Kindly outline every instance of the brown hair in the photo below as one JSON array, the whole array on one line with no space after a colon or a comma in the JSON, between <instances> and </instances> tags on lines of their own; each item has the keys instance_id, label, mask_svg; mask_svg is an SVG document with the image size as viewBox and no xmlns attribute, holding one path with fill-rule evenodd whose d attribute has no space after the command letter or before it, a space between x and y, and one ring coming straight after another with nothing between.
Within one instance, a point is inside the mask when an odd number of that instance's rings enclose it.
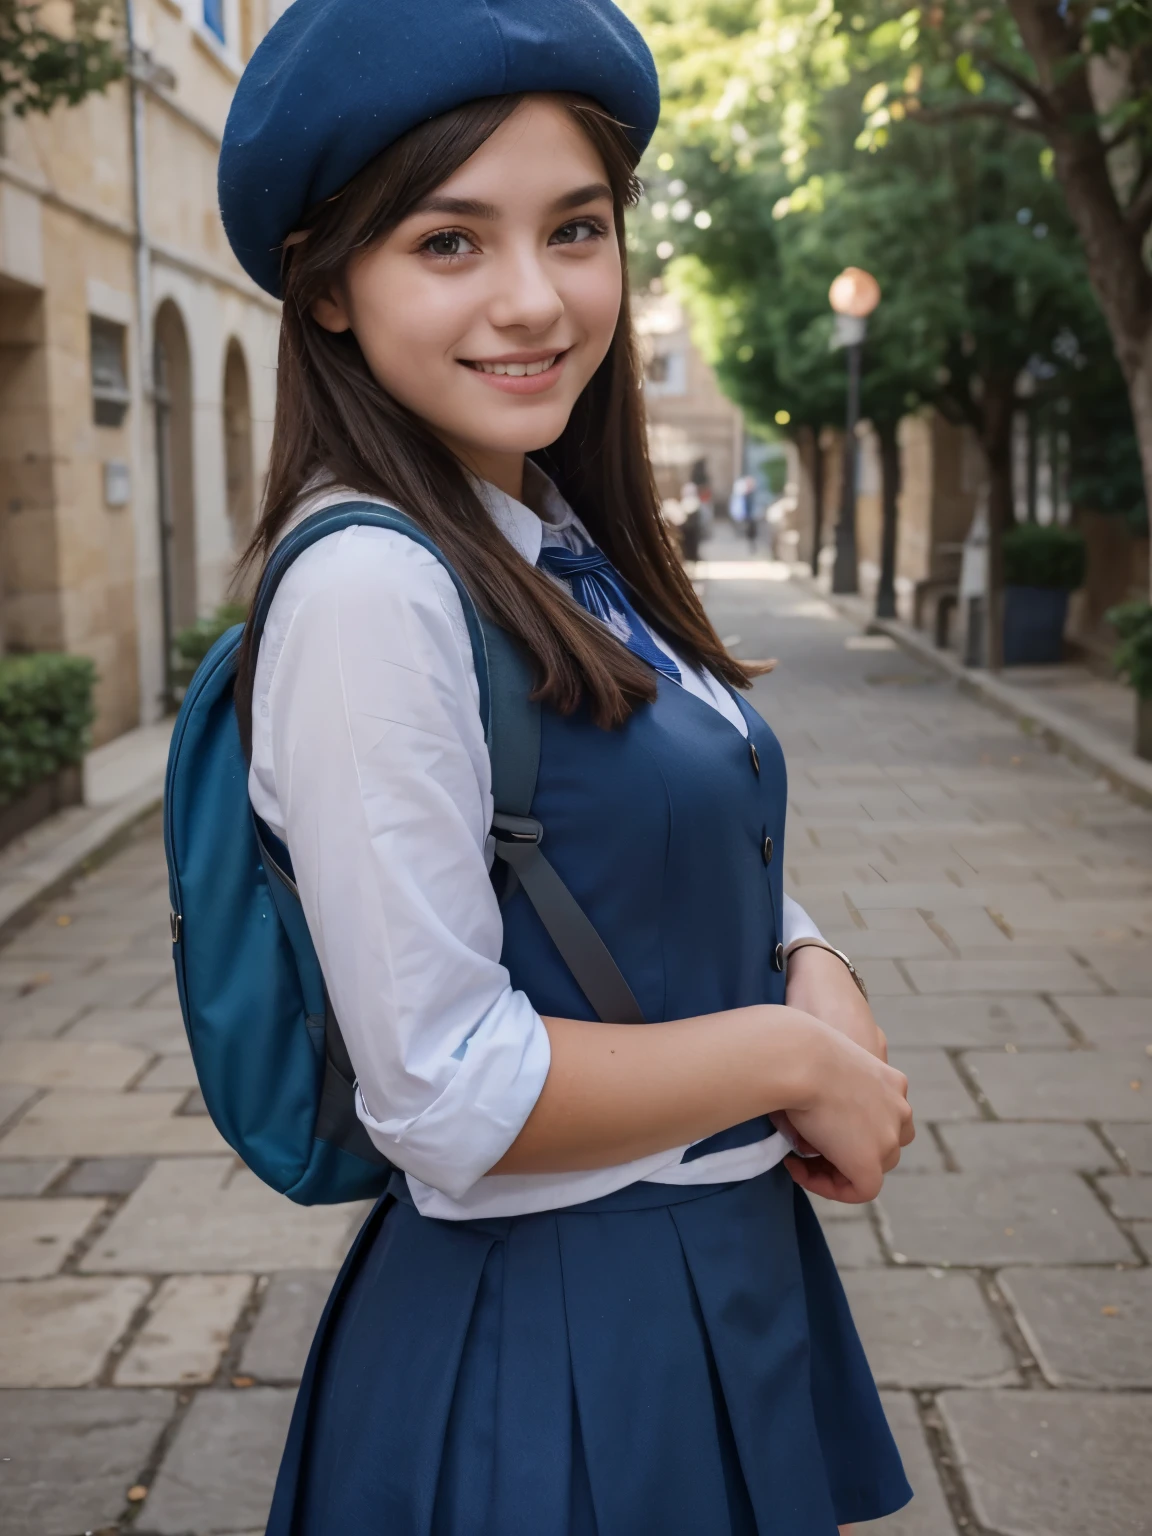
<instances>
[{"instance_id":1,"label":"brown hair","mask_svg":"<svg viewBox=\"0 0 1152 1536\"><path fill-rule=\"evenodd\" d=\"M417 127L373 160L335 197L319 206L285 248L277 398L269 476L262 514L240 572L261 568L306 489L319 473L354 491L383 498L405 510L442 550L487 616L521 641L536 662L536 697L569 714L586 698L594 721L605 727L622 724L637 702L655 698L654 674L547 576L523 560L493 523L457 460L420 419L389 395L373 377L351 332L335 334L319 326L309 311L315 299L340 281L350 257L381 239L482 146L524 99L513 95L473 101ZM666 531L651 470L629 306L625 300L609 352L578 400L560 439L533 458L546 470L631 588L638 608L690 661L739 686L748 686L749 672L727 654L707 618ZM561 98L602 157L614 195L616 233L624 254L624 213L637 199L636 155L620 124L585 99ZM249 743L255 652L250 620L239 659L236 700L242 738Z\"/></svg>"}]
</instances>

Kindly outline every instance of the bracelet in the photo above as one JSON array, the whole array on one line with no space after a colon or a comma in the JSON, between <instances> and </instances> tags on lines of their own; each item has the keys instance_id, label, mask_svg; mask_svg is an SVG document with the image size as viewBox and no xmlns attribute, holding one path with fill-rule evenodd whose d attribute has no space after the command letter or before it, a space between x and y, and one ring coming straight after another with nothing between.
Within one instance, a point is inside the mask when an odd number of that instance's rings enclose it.
<instances>
[{"instance_id":1,"label":"bracelet","mask_svg":"<svg viewBox=\"0 0 1152 1536\"><path fill-rule=\"evenodd\" d=\"M821 939L810 937L804 937L795 940L788 946L785 955L785 964L794 952L804 947L818 947L831 953L843 963L848 970L854 982L864 999L868 1001L868 994L865 982L848 955Z\"/></svg>"}]
</instances>

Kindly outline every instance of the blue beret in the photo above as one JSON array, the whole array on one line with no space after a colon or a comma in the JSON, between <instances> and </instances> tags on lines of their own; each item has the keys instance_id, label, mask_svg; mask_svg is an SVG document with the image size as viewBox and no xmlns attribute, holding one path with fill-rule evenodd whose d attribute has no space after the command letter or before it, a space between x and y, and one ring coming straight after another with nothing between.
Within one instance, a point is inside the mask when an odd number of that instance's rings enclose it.
<instances>
[{"instance_id":1,"label":"blue beret","mask_svg":"<svg viewBox=\"0 0 1152 1536\"><path fill-rule=\"evenodd\" d=\"M237 258L256 283L278 296L282 242L312 206L336 193L382 150L416 125L477 98L527 92L565 91L590 96L627 127L637 149L642 151L653 133L659 113L659 91L653 59L641 35L611 0L295 0L259 44L239 83L227 121L219 163L218 190L224 227Z\"/></svg>"}]
</instances>

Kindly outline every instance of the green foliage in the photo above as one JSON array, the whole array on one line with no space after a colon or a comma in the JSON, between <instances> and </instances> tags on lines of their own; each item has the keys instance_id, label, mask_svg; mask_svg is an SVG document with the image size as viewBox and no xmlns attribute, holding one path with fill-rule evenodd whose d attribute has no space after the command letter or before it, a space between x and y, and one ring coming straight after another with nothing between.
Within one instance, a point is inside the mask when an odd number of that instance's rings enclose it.
<instances>
[{"instance_id":1,"label":"green foliage","mask_svg":"<svg viewBox=\"0 0 1152 1536\"><path fill-rule=\"evenodd\" d=\"M218 607L210 617L201 617L195 624L180 631L174 636L174 647L183 664L181 669L189 678L212 646L229 629L238 624L243 624L247 617L247 607L236 604L223 604Z\"/></svg>"},{"instance_id":2,"label":"green foliage","mask_svg":"<svg viewBox=\"0 0 1152 1536\"><path fill-rule=\"evenodd\" d=\"M0 101L19 117L32 112L47 113L60 102L75 105L94 92L99 92L124 74L126 63L122 0L57 0L45 5L36 0L0 0ZM59 27L61 11L67 15L67 25ZM49 12L52 24L45 24Z\"/></svg>"},{"instance_id":3,"label":"green foliage","mask_svg":"<svg viewBox=\"0 0 1152 1536\"><path fill-rule=\"evenodd\" d=\"M1003 536L1004 581L1006 585L1057 589L1073 591L1084 583L1088 553L1084 536L1077 530L1064 526L1023 523L1006 530Z\"/></svg>"},{"instance_id":4,"label":"green foliage","mask_svg":"<svg viewBox=\"0 0 1152 1536\"><path fill-rule=\"evenodd\" d=\"M88 746L88 733L93 717L94 664L86 657L46 653L33 655L0 657L0 804L4 804L62 768L80 762Z\"/></svg>"},{"instance_id":5,"label":"green foliage","mask_svg":"<svg viewBox=\"0 0 1152 1536\"><path fill-rule=\"evenodd\" d=\"M1152 698L1152 603L1139 600L1112 607L1104 617L1116 630L1120 643L1113 655L1113 661L1119 674L1127 680L1141 698Z\"/></svg>"}]
</instances>

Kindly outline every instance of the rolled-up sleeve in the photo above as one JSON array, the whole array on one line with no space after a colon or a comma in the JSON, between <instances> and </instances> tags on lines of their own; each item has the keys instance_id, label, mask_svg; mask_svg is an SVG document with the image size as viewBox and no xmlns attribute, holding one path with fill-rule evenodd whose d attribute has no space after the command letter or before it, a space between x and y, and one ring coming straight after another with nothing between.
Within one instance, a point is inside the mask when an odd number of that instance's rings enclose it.
<instances>
[{"instance_id":1,"label":"rolled-up sleeve","mask_svg":"<svg viewBox=\"0 0 1152 1536\"><path fill-rule=\"evenodd\" d=\"M548 1035L536 1012L501 964L502 923L484 852L492 811L489 763L459 596L439 562L412 541L383 529L351 528L313 547L296 560L273 604L261 649L253 727L266 743L279 807L308 924L357 1078L357 1111L373 1141L393 1162L422 1182L457 1199L504 1156L540 1095L550 1064ZM260 811L262 786L254 750L253 802Z\"/></svg>"}]
</instances>

